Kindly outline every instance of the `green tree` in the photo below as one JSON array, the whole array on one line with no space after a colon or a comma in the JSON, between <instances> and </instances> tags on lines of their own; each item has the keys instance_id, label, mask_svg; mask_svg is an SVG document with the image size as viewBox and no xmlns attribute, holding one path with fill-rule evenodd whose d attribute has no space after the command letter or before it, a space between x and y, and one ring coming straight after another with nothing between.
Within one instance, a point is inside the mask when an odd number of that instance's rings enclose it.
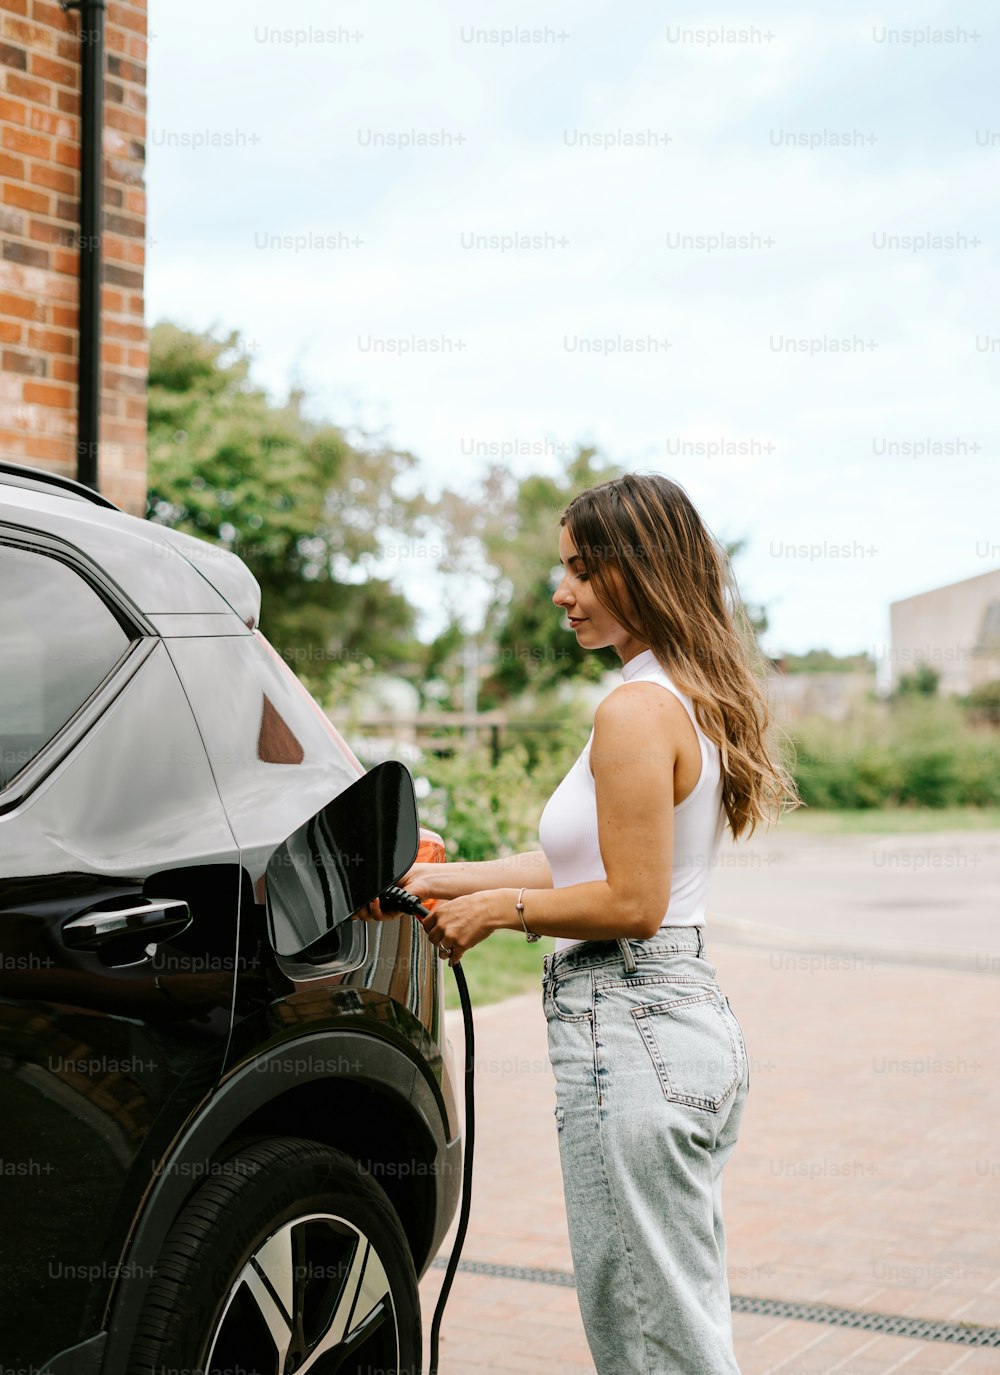
<instances>
[{"instance_id":1,"label":"green tree","mask_svg":"<svg viewBox=\"0 0 1000 1375\"><path fill-rule=\"evenodd\" d=\"M286 404L277 406L249 378L249 361L238 330L219 337L160 321L150 332L148 518L209 539L234 551L248 564L262 588L262 630L314 689L322 689L343 665L374 664L389 670L413 661L415 609L389 580L375 576L371 567L391 540L423 534L431 508L422 496L401 497L397 481L418 462L412 454L382 446L358 448L334 424L306 419L301 412L302 392L293 392Z\"/></svg>"},{"instance_id":2,"label":"green tree","mask_svg":"<svg viewBox=\"0 0 1000 1375\"><path fill-rule=\"evenodd\" d=\"M582 649L574 635L562 626L562 617L551 599L562 570L558 562L558 520L569 501L580 491L622 474L620 466L602 461L596 449L581 446L556 478L533 474L515 483L501 523L493 521L484 538L486 556L499 573L484 630L495 655L482 691L487 703L499 703L529 688L541 693L569 676L595 681L608 669L620 666L618 656L611 647L594 652Z\"/></svg>"},{"instance_id":3,"label":"green tree","mask_svg":"<svg viewBox=\"0 0 1000 1375\"><path fill-rule=\"evenodd\" d=\"M600 460L595 449L580 447L555 476L533 474L519 480L504 464L492 463L469 495L446 488L439 501L446 551L440 568L460 587L468 587L470 577L486 584L486 603L480 630L473 632L488 673L480 680L478 701L481 709L496 709L528 688L541 692L563 679L578 677L597 679L606 668L619 661L613 650L585 652L562 626L551 597L555 587L552 575L557 562L558 517L578 491L620 474L620 467ZM442 667L456 685L452 704L457 705L461 657L447 654ZM454 641L455 614L440 638L449 647Z\"/></svg>"},{"instance_id":4,"label":"green tree","mask_svg":"<svg viewBox=\"0 0 1000 1375\"><path fill-rule=\"evenodd\" d=\"M446 524L446 570L464 577L474 574L487 581L490 593L479 638L482 656L488 661L488 675L480 684L479 705L484 709L497 708L527 690L541 695L567 679L599 680L604 673L621 665L613 648L592 651L582 648L573 634L564 629L552 597L562 570L557 560L559 519L571 499L581 491L623 474L622 466L603 459L596 448L579 446L555 476L533 474L518 480L504 465L492 465L469 498L451 490L442 493L441 508ZM764 608L747 604L747 615L758 637L768 628ZM742 541L725 546L731 559L744 547ZM445 634L449 645L454 639L453 624Z\"/></svg>"}]
</instances>

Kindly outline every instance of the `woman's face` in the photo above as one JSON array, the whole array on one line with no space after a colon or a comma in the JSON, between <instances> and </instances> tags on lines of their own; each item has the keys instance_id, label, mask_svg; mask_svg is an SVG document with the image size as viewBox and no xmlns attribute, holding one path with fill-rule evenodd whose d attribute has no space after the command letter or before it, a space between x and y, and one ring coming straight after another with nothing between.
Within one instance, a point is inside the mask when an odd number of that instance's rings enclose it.
<instances>
[{"instance_id":1,"label":"woman's face","mask_svg":"<svg viewBox=\"0 0 1000 1375\"><path fill-rule=\"evenodd\" d=\"M565 612L569 625L583 648L592 649L614 646L624 662L644 646L627 632L607 609L598 602L567 526L562 525L559 536L559 555L563 568L563 576L552 598L553 602ZM617 569L610 569L610 575L613 582L620 587Z\"/></svg>"}]
</instances>

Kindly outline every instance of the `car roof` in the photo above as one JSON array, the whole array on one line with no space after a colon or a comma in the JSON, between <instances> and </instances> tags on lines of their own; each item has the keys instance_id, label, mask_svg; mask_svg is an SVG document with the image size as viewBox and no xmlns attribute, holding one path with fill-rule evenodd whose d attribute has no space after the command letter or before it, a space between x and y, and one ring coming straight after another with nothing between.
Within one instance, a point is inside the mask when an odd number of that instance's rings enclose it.
<instances>
[{"instance_id":1,"label":"car roof","mask_svg":"<svg viewBox=\"0 0 1000 1375\"><path fill-rule=\"evenodd\" d=\"M112 509L120 509L108 498L85 484L53 472L0 460L0 482L33 490L57 494L72 499L86 501Z\"/></svg>"},{"instance_id":2,"label":"car roof","mask_svg":"<svg viewBox=\"0 0 1000 1375\"><path fill-rule=\"evenodd\" d=\"M234 612L246 626L255 627L259 619L261 593L256 578L238 556L221 546L125 512L101 494L73 480L39 469L0 461L0 530L21 529L44 532L79 550L101 567L119 586L141 611L149 614Z\"/></svg>"}]
</instances>

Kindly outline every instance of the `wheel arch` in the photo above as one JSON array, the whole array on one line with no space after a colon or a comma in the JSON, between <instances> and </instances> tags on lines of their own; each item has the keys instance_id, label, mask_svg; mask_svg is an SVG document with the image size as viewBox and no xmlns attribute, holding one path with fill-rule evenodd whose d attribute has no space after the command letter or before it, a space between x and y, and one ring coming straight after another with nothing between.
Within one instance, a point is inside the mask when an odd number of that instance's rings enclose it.
<instances>
[{"instance_id":1,"label":"wheel arch","mask_svg":"<svg viewBox=\"0 0 1000 1375\"><path fill-rule=\"evenodd\" d=\"M412 1058L381 1036L348 1030L330 1030L284 1040L240 1067L218 1088L207 1111L190 1123L162 1164L157 1179L131 1232L120 1272L128 1281L114 1284L106 1315L108 1338L101 1370L115 1373L125 1368L136 1324L162 1243L179 1212L204 1180L210 1166L238 1150L242 1142L270 1134L307 1136L367 1162L399 1215L419 1276L429 1261L439 1214L440 1170L452 1168L439 1106L423 1074ZM333 1055L349 1072L331 1076L329 1066ZM410 1161L411 1171L399 1168Z\"/></svg>"}]
</instances>

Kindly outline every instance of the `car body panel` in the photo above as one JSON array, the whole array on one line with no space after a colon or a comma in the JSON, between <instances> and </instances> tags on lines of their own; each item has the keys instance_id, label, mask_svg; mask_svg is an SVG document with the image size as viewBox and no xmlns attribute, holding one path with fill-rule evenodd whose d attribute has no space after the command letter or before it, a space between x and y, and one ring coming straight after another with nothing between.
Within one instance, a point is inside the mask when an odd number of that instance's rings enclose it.
<instances>
[{"instance_id":1,"label":"car body panel","mask_svg":"<svg viewBox=\"0 0 1000 1375\"><path fill-rule=\"evenodd\" d=\"M116 1277L106 1258L118 1250L147 1186L139 1161L142 1144L163 1112L174 1118L194 1112L220 1078L231 1022L240 876L238 855L194 721L164 645L159 643L86 735L17 807L0 816L2 965L0 969L0 1111L5 1225L0 1278L8 1340L15 1329L26 1346L2 1350L6 1363L33 1362L80 1337L80 1324L96 1318ZM155 958L142 958L142 950L81 951L66 944L65 924L83 912L145 903L155 897L188 900L193 921L176 939L155 944ZM133 761L108 785L109 760ZM138 954L140 962L108 967L105 961ZM51 1205L56 1196L74 1204L71 1216Z\"/></svg>"},{"instance_id":2,"label":"car body panel","mask_svg":"<svg viewBox=\"0 0 1000 1375\"><path fill-rule=\"evenodd\" d=\"M203 1181L208 1156L253 1127L282 1133L293 1107L301 1134L374 1152L389 1171L407 1141L429 1172L405 1187L398 1173L383 1182L406 1224L422 1274L447 1231L461 1190L461 1141L453 1050L444 1034L443 967L416 918L346 922L326 956L312 961L280 958L268 944L266 866L279 844L366 771L301 683L257 628L260 587L240 559L213 545L81 498L6 484L0 469L0 542L36 550L74 568L130 629L132 646L71 720L0 791L0 1186L11 1218L0 1255L0 1359L57 1375L119 1375L148 1270L180 1205ZM65 925L83 914L140 906L142 923L157 900L187 903L190 925L147 933L89 949L73 944ZM442 837L421 826L417 860L444 860Z\"/></svg>"},{"instance_id":3,"label":"car body panel","mask_svg":"<svg viewBox=\"0 0 1000 1375\"><path fill-rule=\"evenodd\" d=\"M164 641L200 729L226 813L258 900L263 900L263 875L276 846L365 772L359 761L336 743L315 712L305 709L297 679L291 683L280 661L264 647L260 633L223 638L179 637Z\"/></svg>"}]
</instances>

